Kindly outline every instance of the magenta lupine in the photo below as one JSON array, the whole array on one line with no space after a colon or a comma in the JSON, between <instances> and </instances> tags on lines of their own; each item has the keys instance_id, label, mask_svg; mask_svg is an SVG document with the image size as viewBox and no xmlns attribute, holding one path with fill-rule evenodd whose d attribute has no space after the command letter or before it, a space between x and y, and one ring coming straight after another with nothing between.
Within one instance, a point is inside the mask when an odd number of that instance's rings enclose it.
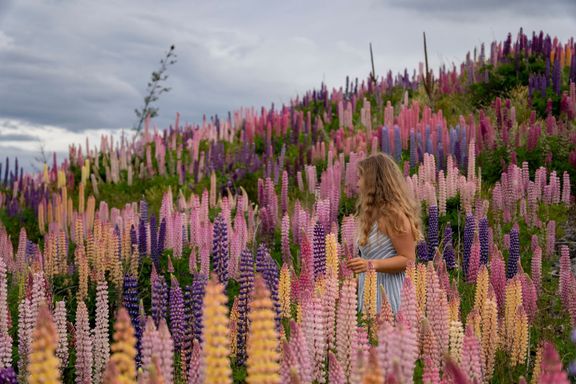
<instances>
[{"instance_id":1,"label":"magenta lupine","mask_svg":"<svg viewBox=\"0 0 576 384\"><path fill-rule=\"evenodd\" d=\"M282 218L281 231L281 239L282 259L284 264L292 265L292 257L290 251L290 239L289 234L290 220L287 211Z\"/></svg>"},{"instance_id":2,"label":"magenta lupine","mask_svg":"<svg viewBox=\"0 0 576 384\"><path fill-rule=\"evenodd\" d=\"M502 311L504 307L504 303L506 283L505 269L504 262L500 253L498 251L491 261L490 272L490 282L494 290L496 297L498 305L499 310Z\"/></svg>"},{"instance_id":3,"label":"magenta lupine","mask_svg":"<svg viewBox=\"0 0 576 384\"><path fill-rule=\"evenodd\" d=\"M536 290L537 296L540 295L541 290L542 278L542 249L538 246L536 246L531 262L531 276Z\"/></svg>"},{"instance_id":4,"label":"magenta lupine","mask_svg":"<svg viewBox=\"0 0 576 384\"><path fill-rule=\"evenodd\" d=\"M318 220L314 227L313 245L314 271L314 277L316 281L318 279L325 274L326 267L325 237L324 228Z\"/></svg>"},{"instance_id":5,"label":"magenta lupine","mask_svg":"<svg viewBox=\"0 0 576 384\"><path fill-rule=\"evenodd\" d=\"M167 325L165 320L162 319L158 330L159 340L159 345L154 348L158 348L160 360L161 361L160 366L162 371L162 375L166 382L167 383L173 383L173 366L174 348L174 344Z\"/></svg>"},{"instance_id":6,"label":"magenta lupine","mask_svg":"<svg viewBox=\"0 0 576 384\"><path fill-rule=\"evenodd\" d=\"M328 353L328 382L332 384L346 384L347 382L345 374L338 360L334 354L330 350Z\"/></svg>"},{"instance_id":7,"label":"magenta lupine","mask_svg":"<svg viewBox=\"0 0 576 384\"><path fill-rule=\"evenodd\" d=\"M520 243L519 232L517 228L513 227L510 233L510 251L508 260L507 265L507 270L506 276L509 280L514 277L518 271L518 265L520 258Z\"/></svg>"},{"instance_id":8,"label":"magenta lupine","mask_svg":"<svg viewBox=\"0 0 576 384\"><path fill-rule=\"evenodd\" d=\"M546 234L546 257L549 258L554 254L555 243L556 235L556 223L553 219L547 223Z\"/></svg>"},{"instance_id":9,"label":"magenta lupine","mask_svg":"<svg viewBox=\"0 0 576 384\"><path fill-rule=\"evenodd\" d=\"M238 364L244 364L247 357L246 354L246 341L248 326L248 305L250 300L250 296L254 285L254 260L251 252L248 248L242 251L240 261L240 270L238 311L237 358Z\"/></svg>"},{"instance_id":10,"label":"magenta lupine","mask_svg":"<svg viewBox=\"0 0 576 384\"><path fill-rule=\"evenodd\" d=\"M354 336L356 329L356 316L357 306L356 281L352 279L346 279L343 283L340 292L338 307L336 334L336 348L338 359L347 377L349 377L351 369L351 362L352 344L354 341Z\"/></svg>"},{"instance_id":11,"label":"magenta lupine","mask_svg":"<svg viewBox=\"0 0 576 384\"><path fill-rule=\"evenodd\" d=\"M568 384L569 382L566 371L563 370L561 361L557 351L553 344L547 341L544 342L540 375L538 383L541 384Z\"/></svg>"},{"instance_id":12,"label":"magenta lupine","mask_svg":"<svg viewBox=\"0 0 576 384\"><path fill-rule=\"evenodd\" d=\"M108 288L106 280L104 279L97 284L96 303L96 318L94 331L93 344L94 371L93 380L94 384L99 384L101 383L104 371L109 358L110 351L109 346L109 317L108 294Z\"/></svg>"},{"instance_id":13,"label":"magenta lupine","mask_svg":"<svg viewBox=\"0 0 576 384\"><path fill-rule=\"evenodd\" d=\"M0 368L6 368L11 366L12 362L12 338L9 333L8 314L9 310L8 305L7 276L7 270L3 255L0 258Z\"/></svg>"},{"instance_id":14,"label":"magenta lupine","mask_svg":"<svg viewBox=\"0 0 576 384\"><path fill-rule=\"evenodd\" d=\"M173 275L171 280L170 295L170 325L176 350L180 350L181 347L184 340L185 333L184 314L184 304L182 291L177 279Z\"/></svg>"},{"instance_id":15,"label":"magenta lupine","mask_svg":"<svg viewBox=\"0 0 576 384\"><path fill-rule=\"evenodd\" d=\"M86 305L83 301L79 301L76 313L76 326L75 341L76 361L75 365L76 379L76 383L81 384L92 384L92 370L93 364L92 343L88 315L88 311Z\"/></svg>"},{"instance_id":16,"label":"magenta lupine","mask_svg":"<svg viewBox=\"0 0 576 384\"><path fill-rule=\"evenodd\" d=\"M56 351L56 355L60 361L59 365L61 372L68 364L68 340L67 327L66 312L65 301L57 301L54 316L54 320L58 335L58 345Z\"/></svg>"},{"instance_id":17,"label":"magenta lupine","mask_svg":"<svg viewBox=\"0 0 576 384\"><path fill-rule=\"evenodd\" d=\"M222 215L220 213L215 219L213 231L213 247L212 252L214 269L218 276L220 283L226 286L228 282L229 247L227 230L227 226ZM175 336L176 345L178 345L177 339Z\"/></svg>"}]
</instances>

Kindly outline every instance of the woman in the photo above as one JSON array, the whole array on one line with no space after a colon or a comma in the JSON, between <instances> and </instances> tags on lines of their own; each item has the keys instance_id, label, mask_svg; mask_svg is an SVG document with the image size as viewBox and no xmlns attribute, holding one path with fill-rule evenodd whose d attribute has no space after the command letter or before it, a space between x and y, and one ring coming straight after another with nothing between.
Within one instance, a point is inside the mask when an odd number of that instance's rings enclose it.
<instances>
[{"instance_id":1,"label":"woman","mask_svg":"<svg viewBox=\"0 0 576 384\"><path fill-rule=\"evenodd\" d=\"M357 207L358 229L358 241L360 257L350 259L346 265L355 273L359 273L358 286L359 307L362 311L365 274L370 260L377 274L377 311L381 308L382 299L380 286L383 286L392 309L395 314L400 306L400 297L404 279L406 266L415 259L416 242L421 238L419 207L409 192L403 175L395 161L391 157L379 152L360 161L358 166L359 178L358 182L359 198Z\"/></svg>"}]
</instances>

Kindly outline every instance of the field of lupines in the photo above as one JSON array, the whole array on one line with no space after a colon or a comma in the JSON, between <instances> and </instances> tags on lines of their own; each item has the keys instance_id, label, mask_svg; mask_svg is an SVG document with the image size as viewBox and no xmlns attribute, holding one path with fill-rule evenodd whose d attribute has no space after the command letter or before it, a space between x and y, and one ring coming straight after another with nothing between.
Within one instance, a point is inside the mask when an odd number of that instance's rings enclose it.
<instances>
[{"instance_id":1,"label":"field of lupines","mask_svg":"<svg viewBox=\"0 0 576 384\"><path fill-rule=\"evenodd\" d=\"M310 91L283 108L241 109L222 119L214 118L199 125L181 125L178 115L172 127L159 131L148 122L142 135L116 143L104 136L98 145L71 146L67 160L46 165L40 174L26 174L8 158L0 167L0 383L224 383L228 382L273 383L459 383L506 382L567 383L576 355L571 329L576 325L576 276L572 270L574 203L572 181L576 176L576 46L572 40L564 44L541 33L527 36L521 30L516 39L509 38L468 55L458 70L442 68L429 97L424 90L422 72L394 77L390 73L374 82L347 82L343 89ZM359 160L379 150L392 154L403 168L411 192L421 204L426 237L417 246L417 262L407 270L399 313L395 317L386 302L377 314L375 271L367 272L365 295L357 298L356 277L346 266L346 260L356 255L355 233L356 169ZM363 313L357 313L358 301L363 301Z\"/></svg>"}]
</instances>

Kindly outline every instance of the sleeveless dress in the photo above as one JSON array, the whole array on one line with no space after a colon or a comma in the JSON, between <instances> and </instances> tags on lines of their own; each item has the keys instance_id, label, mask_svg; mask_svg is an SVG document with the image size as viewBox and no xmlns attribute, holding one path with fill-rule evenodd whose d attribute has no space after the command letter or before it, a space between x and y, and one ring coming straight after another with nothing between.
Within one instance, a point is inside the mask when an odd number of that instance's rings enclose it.
<instances>
[{"instance_id":1,"label":"sleeveless dress","mask_svg":"<svg viewBox=\"0 0 576 384\"><path fill-rule=\"evenodd\" d=\"M374 223L370 232L365 246L358 244L360 252L362 257L367 260L385 259L398 255L389 237L378 230L378 225ZM401 297L401 292L405 275L405 271L395 273L385 273L377 272L377 311L380 311L382 303L382 293L381 286L383 286L393 312L396 314L400 305ZM365 272L358 275L358 296L359 310L362 312L365 276Z\"/></svg>"}]
</instances>

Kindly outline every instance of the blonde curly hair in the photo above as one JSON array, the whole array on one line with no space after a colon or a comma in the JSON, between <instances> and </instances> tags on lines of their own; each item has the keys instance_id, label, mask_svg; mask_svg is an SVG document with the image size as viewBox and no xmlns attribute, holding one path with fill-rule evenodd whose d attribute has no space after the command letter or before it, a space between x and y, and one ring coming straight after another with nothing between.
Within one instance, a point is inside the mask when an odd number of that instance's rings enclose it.
<instances>
[{"instance_id":1,"label":"blonde curly hair","mask_svg":"<svg viewBox=\"0 0 576 384\"><path fill-rule=\"evenodd\" d=\"M389 156L383 153L377 153L360 161L358 165L358 175L364 178L357 205L357 217L359 221L359 243L365 246L370 231L374 223L383 218L387 229L403 234L406 230L403 226L404 215L408 218L413 238L416 242L422 238L421 227L420 208L408 189L405 179L397 163Z\"/></svg>"}]
</instances>

